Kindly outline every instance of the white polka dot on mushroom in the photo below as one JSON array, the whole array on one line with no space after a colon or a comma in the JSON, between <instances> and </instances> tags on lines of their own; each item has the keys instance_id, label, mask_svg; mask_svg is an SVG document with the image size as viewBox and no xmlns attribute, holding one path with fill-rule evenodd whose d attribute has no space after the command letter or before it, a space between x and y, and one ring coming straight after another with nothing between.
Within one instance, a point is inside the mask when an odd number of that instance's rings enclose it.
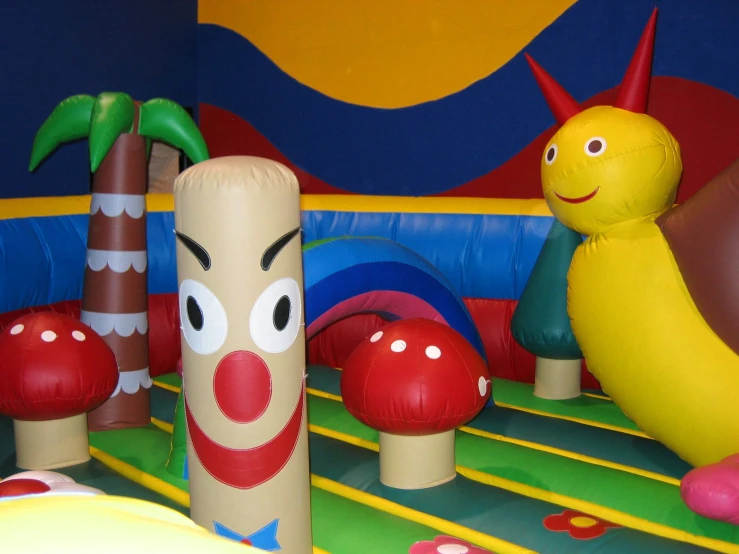
<instances>
[{"instance_id":1,"label":"white polka dot on mushroom","mask_svg":"<svg viewBox=\"0 0 739 554\"><path fill-rule=\"evenodd\" d=\"M378 331L371 336L370 341L371 342L376 342L383 336L383 332L382 331Z\"/></svg>"},{"instance_id":2,"label":"white polka dot on mushroom","mask_svg":"<svg viewBox=\"0 0 739 554\"><path fill-rule=\"evenodd\" d=\"M406 349L407 345L405 341L401 340L395 340L391 345L391 347L390 347L392 351L398 353L402 352Z\"/></svg>"},{"instance_id":3,"label":"white polka dot on mushroom","mask_svg":"<svg viewBox=\"0 0 739 554\"><path fill-rule=\"evenodd\" d=\"M487 380L482 376L480 376L478 380L478 388L481 396L485 396L487 392Z\"/></svg>"},{"instance_id":4,"label":"white polka dot on mushroom","mask_svg":"<svg viewBox=\"0 0 739 554\"><path fill-rule=\"evenodd\" d=\"M83 332L76 330L75 329L72 333L72 337L76 340L81 342L85 340L86 338L85 334Z\"/></svg>"},{"instance_id":5,"label":"white polka dot on mushroom","mask_svg":"<svg viewBox=\"0 0 739 554\"><path fill-rule=\"evenodd\" d=\"M46 342L52 342L57 338L57 334L52 331L48 330L41 333L41 339Z\"/></svg>"},{"instance_id":6,"label":"white polka dot on mushroom","mask_svg":"<svg viewBox=\"0 0 739 554\"><path fill-rule=\"evenodd\" d=\"M469 550L466 546L458 544L445 544L437 547L436 552L439 554L465 554L469 552Z\"/></svg>"},{"instance_id":7,"label":"white polka dot on mushroom","mask_svg":"<svg viewBox=\"0 0 739 554\"><path fill-rule=\"evenodd\" d=\"M426 356L431 359L436 359L440 358L441 354L441 350L436 346L432 345L426 348L425 351Z\"/></svg>"},{"instance_id":8,"label":"white polka dot on mushroom","mask_svg":"<svg viewBox=\"0 0 739 554\"><path fill-rule=\"evenodd\" d=\"M22 324L17 324L11 328L10 332L12 335L16 335L20 333L24 330L24 325Z\"/></svg>"}]
</instances>

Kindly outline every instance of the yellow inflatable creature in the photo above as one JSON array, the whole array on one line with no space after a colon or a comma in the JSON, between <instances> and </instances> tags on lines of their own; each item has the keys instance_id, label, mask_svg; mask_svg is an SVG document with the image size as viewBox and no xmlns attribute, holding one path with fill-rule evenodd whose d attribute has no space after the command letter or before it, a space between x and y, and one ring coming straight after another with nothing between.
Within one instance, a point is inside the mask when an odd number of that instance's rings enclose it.
<instances>
[{"instance_id":1,"label":"yellow inflatable creature","mask_svg":"<svg viewBox=\"0 0 739 554\"><path fill-rule=\"evenodd\" d=\"M679 145L666 127L646 113L657 10L651 17L624 78L615 106L596 106L583 111L568 93L528 55L529 65L561 127L546 146L541 163L543 194L554 216L567 227L589 236L575 253L569 273L568 309L574 332L590 369L613 400L641 429L698 468L683 479L682 496L691 509L705 516L739 524L739 458L729 456L739 452L739 354L739 287L729 259L739 259L739 170L739 165L704 188L686 204L672 209L682 171Z\"/></svg>"}]
</instances>

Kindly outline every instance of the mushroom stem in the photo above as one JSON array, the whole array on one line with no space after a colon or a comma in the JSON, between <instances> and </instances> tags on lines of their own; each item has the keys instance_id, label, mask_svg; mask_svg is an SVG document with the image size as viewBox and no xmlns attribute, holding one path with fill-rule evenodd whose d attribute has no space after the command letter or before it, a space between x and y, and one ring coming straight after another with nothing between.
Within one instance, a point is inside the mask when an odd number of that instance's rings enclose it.
<instances>
[{"instance_id":1,"label":"mushroom stem","mask_svg":"<svg viewBox=\"0 0 739 554\"><path fill-rule=\"evenodd\" d=\"M452 480L456 476L454 447L455 441L455 429L431 435L417 436L399 435L379 432L380 458L380 481L385 485L390 487L409 490L433 487Z\"/></svg>"},{"instance_id":2,"label":"mushroom stem","mask_svg":"<svg viewBox=\"0 0 739 554\"><path fill-rule=\"evenodd\" d=\"M581 393L581 359L563 360L537 357L535 379L534 396L545 399L554 400L561 400L579 397Z\"/></svg>"},{"instance_id":3,"label":"mushroom stem","mask_svg":"<svg viewBox=\"0 0 739 554\"><path fill-rule=\"evenodd\" d=\"M14 419L17 464L19 468L30 470L39 470L60 468L85 462L90 459L87 420L87 413L66 418L47 421L30 421Z\"/></svg>"}]
</instances>

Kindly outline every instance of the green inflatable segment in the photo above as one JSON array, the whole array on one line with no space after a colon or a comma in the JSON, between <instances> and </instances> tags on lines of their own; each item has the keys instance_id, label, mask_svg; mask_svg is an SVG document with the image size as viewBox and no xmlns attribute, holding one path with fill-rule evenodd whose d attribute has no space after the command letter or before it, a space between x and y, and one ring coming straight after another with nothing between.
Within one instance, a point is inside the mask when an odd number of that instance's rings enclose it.
<instances>
[{"instance_id":1,"label":"green inflatable segment","mask_svg":"<svg viewBox=\"0 0 739 554\"><path fill-rule=\"evenodd\" d=\"M459 465L480 471L481 473L535 487L544 495L549 491L610 508L654 522L699 535L730 541L739 541L739 528L699 517L689 510L682 501L677 486L626 472L581 461L518 445L457 431L456 458ZM340 402L316 396L308 396L309 423L361 439L378 442L377 432L359 422L348 413Z\"/></svg>"},{"instance_id":2,"label":"green inflatable segment","mask_svg":"<svg viewBox=\"0 0 739 554\"><path fill-rule=\"evenodd\" d=\"M60 144L88 137L90 130L90 124L91 116L96 99L92 96L80 94L68 98L58 104L36 134L32 148L29 166L29 171L34 171L42 161L54 151Z\"/></svg>"},{"instance_id":3,"label":"green inflatable segment","mask_svg":"<svg viewBox=\"0 0 739 554\"><path fill-rule=\"evenodd\" d=\"M133 100L128 94L119 92L104 92L99 95L93 107L90 123L89 146L91 171L95 173L120 135L131 132L135 116L135 105Z\"/></svg>"},{"instance_id":4,"label":"green inflatable segment","mask_svg":"<svg viewBox=\"0 0 739 554\"><path fill-rule=\"evenodd\" d=\"M100 489L108 494L138 498L166 506L188 515L188 510L164 496L124 477L93 457L87 462L68 467L54 469L53 471L66 475L81 484ZM0 479L24 471L15 465L15 446L13 438L13 424L11 419L0 415ZM145 456L145 452L138 455ZM136 444L132 447L138 448Z\"/></svg>"},{"instance_id":5,"label":"green inflatable segment","mask_svg":"<svg viewBox=\"0 0 739 554\"><path fill-rule=\"evenodd\" d=\"M169 456L172 435L152 425L141 428L120 429L113 431L90 432L90 445L144 472L185 491L189 490L188 482L169 473L165 467Z\"/></svg>"},{"instance_id":6,"label":"green inflatable segment","mask_svg":"<svg viewBox=\"0 0 739 554\"><path fill-rule=\"evenodd\" d=\"M138 130L140 134L150 139L164 142L184 152L194 164L209 159L209 154L205 140L194 121L184 108L171 100L163 98L155 98L143 103L140 107L139 125Z\"/></svg>"},{"instance_id":7,"label":"green inflatable segment","mask_svg":"<svg viewBox=\"0 0 739 554\"><path fill-rule=\"evenodd\" d=\"M574 336L567 310L567 274L575 251L583 240L581 235L567 228L555 219L519 300L511 321L511 330L514 338L523 348L539 357L553 359L582 359L582 354Z\"/></svg>"},{"instance_id":8,"label":"green inflatable segment","mask_svg":"<svg viewBox=\"0 0 739 554\"><path fill-rule=\"evenodd\" d=\"M358 546L368 554L384 554L388 552L406 552L415 541L432 540L441 533L429 527L403 519L315 487L311 487L311 507L314 544L333 554L353 554ZM130 429L91 433L91 443L104 452L148 474L163 480L186 492L189 490L187 481L175 478L163 469L172 436L154 426L146 428ZM156 493L117 476L131 485L127 488L111 486L107 483L92 484L89 480L85 483L96 486L109 493L148 499L166 505L175 507L187 515L189 511Z\"/></svg>"},{"instance_id":9,"label":"green inflatable segment","mask_svg":"<svg viewBox=\"0 0 739 554\"><path fill-rule=\"evenodd\" d=\"M177 398L177 402L174 414L173 425L173 434L171 443L169 456L167 460L166 467L167 472L176 477L187 479L186 469L187 449L187 436L185 418L184 395L181 391Z\"/></svg>"},{"instance_id":10,"label":"green inflatable segment","mask_svg":"<svg viewBox=\"0 0 739 554\"><path fill-rule=\"evenodd\" d=\"M531 498L500 488L482 484L459 475L452 481L437 486L419 490L404 490L387 487L379 482L379 461L376 453L362 448L312 433L309 440L312 469L314 473L368 493L439 518L461 524L486 534L541 553L597 552L601 554L623 554L627 552L649 552L653 554L696 554L707 550L628 528L618 527L606 529L587 538L587 543L577 542L568 534L549 531L543 522L562 514L564 508L550 501Z\"/></svg>"},{"instance_id":11,"label":"green inflatable segment","mask_svg":"<svg viewBox=\"0 0 739 554\"><path fill-rule=\"evenodd\" d=\"M624 429L628 431L640 431L636 425L624 415L618 407L610 400L583 395L579 397L567 400L555 401L538 398L533 395L533 385L503 379L493 378L493 395L496 402L516 408L531 410L555 416L577 419L594 424L606 425Z\"/></svg>"},{"instance_id":12,"label":"green inflatable segment","mask_svg":"<svg viewBox=\"0 0 739 554\"><path fill-rule=\"evenodd\" d=\"M180 388L182 384L182 380L178 373L174 372L157 376L152 380L156 383L161 383L168 386Z\"/></svg>"},{"instance_id":13,"label":"green inflatable segment","mask_svg":"<svg viewBox=\"0 0 739 554\"><path fill-rule=\"evenodd\" d=\"M436 530L420 524L397 517L315 487L311 487L311 498L312 527L315 545L333 554L348 554L363 553L372 554L407 553L411 545L418 541L433 541L434 537L443 534Z\"/></svg>"}]
</instances>

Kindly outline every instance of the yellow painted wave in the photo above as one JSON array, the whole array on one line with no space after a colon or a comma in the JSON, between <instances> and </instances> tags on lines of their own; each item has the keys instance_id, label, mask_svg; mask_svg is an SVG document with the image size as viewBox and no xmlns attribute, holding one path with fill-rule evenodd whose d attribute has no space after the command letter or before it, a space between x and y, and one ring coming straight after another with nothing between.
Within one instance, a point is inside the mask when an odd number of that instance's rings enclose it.
<instances>
[{"instance_id":1,"label":"yellow painted wave","mask_svg":"<svg viewBox=\"0 0 739 554\"><path fill-rule=\"evenodd\" d=\"M398 108L442 98L463 89L494 72L506 63L573 4L577 0L466 0L459 2L444 0L284 0L277 2L258 0L199 0L199 22L218 25L233 30L247 39L294 79L332 98L355 104L384 108Z\"/></svg>"}]
</instances>

